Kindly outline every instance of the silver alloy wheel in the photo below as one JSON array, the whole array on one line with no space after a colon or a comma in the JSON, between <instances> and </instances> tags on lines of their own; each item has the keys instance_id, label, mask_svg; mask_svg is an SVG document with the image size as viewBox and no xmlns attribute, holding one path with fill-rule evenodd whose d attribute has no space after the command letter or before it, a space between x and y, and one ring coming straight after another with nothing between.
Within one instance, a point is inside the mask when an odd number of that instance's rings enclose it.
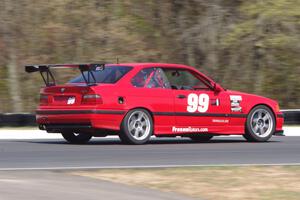
<instances>
[{"instance_id":1,"label":"silver alloy wheel","mask_svg":"<svg viewBox=\"0 0 300 200\"><path fill-rule=\"evenodd\" d=\"M128 130L132 137L137 140L143 140L149 136L151 128L151 125L149 117L145 112L139 110L137 111L132 112L128 119Z\"/></svg>"},{"instance_id":2,"label":"silver alloy wheel","mask_svg":"<svg viewBox=\"0 0 300 200\"><path fill-rule=\"evenodd\" d=\"M267 137L272 132L273 124L274 124L273 119L271 115L267 110L263 109L258 109L252 114L251 119L251 129L255 135L261 138Z\"/></svg>"}]
</instances>

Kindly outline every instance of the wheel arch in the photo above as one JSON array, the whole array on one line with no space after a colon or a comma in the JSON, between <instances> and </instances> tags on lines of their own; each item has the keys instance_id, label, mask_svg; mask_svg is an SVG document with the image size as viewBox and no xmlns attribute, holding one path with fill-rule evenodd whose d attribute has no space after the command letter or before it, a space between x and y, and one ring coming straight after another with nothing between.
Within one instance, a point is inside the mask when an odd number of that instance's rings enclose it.
<instances>
[{"instance_id":1,"label":"wheel arch","mask_svg":"<svg viewBox=\"0 0 300 200\"><path fill-rule=\"evenodd\" d=\"M120 129L122 125L122 123L127 114L131 111L137 109L141 109L145 110L149 113L151 117L153 122L153 126L155 126L154 116L152 111L151 110L151 109L141 106L136 106L138 107L133 107L127 110L123 117L121 122L120 125Z\"/></svg>"},{"instance_id":2,"label":"wheel arch","mask_svg":"<svg viewBox=\"0 0 300 200\"><path fill-rule=\"evenodd\" d=\"M258 103L260 104L256 104L251 107L248 111L247 116L249 115L249 114L255 107L260 106L265 106L269 108L272 112L272 113L276 119L276 114L274 109L271 105L264 103Z\"/></svg>"}]
</instances>

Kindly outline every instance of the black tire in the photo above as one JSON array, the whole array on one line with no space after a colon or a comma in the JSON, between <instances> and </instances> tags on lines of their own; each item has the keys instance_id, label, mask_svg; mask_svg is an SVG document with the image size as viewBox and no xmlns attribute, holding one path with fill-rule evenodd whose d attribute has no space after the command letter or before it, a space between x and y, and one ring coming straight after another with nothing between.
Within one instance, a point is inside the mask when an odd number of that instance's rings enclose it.
<instances>
[{"instance_id":1,"label":"black tire","mask_svg":"<svg viewBox=\"0 0 300 200\"><path fill-rule=\"evenodd\" d=\"M153 121L152 117L148 111L143 109L136 109L129 111L124 118L121 125L121 130L119 136L122 142L128 144L133 144L137 145L144 144L149 141L150 138L153 133Z\"/></svg>"},{"instance_id":2,"label":"black tire","mask_svg":"<svg viewBox=\"0 0 300 200\"><path fill-rule=\"evenodd\" d=\"M92 137L92 135L83 133L66 132L62 132L64 133L61 133L64 139L70 143L73 144L84 144L88 142L89 142L89 141Z\"/></svg>"},{"instance_id":3,"label":"black tire","mask_svg":"<svg viewBox=\"0 0 300 200\"><path fill-rule=\"evenodd\" d=\"M198 135L196 136L190 136L190 139L194 141L195 142L206 142L212 139L214 137L210 135Z\"/></svg>"},{"instance_id":4,"label":"black tire","mask_svg":"<svg viewBox=\"0 0 300 200\"><path fill-rule=\"evenodd\" d=\"M247 141L252 142L265 142L269 140L271 138L275 131L276 126L276 122L275 117L271 109L266 106L262 105L260 105L253 108L248 115L247 118L245 129L245 133L243 136ZM262 113L261 115L258 113Z\"/></svg>"}]
</instances>

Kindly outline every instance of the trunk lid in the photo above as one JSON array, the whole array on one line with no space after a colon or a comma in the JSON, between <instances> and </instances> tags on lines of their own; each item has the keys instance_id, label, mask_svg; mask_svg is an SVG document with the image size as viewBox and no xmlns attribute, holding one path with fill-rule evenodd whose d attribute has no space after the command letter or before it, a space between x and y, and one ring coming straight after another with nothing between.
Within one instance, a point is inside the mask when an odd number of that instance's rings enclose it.
<instances>
[{"instance_id":1,"label":"trunk lid","mask_svg":"<svg viewBox=\"0 0 300 200\"><path fill-rule=\"evenodd\" d=\"M43 96L47 98L46 102L48 106L77 106L82 105L83 97L84 95L89 94L95 94L95 92L89 86L83 85L67 84L69 85L60 85L48 87L43 88L41 91L41 96Z\"/></svg>"}]
</instances>

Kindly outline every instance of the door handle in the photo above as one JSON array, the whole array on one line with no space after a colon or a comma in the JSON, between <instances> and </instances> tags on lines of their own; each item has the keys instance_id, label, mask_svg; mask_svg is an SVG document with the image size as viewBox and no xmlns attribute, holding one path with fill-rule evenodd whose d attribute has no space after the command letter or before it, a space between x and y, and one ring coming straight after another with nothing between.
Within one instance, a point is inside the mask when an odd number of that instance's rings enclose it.
<instances>
[{"instance_id":1,"label":"door handle","mask_svg":"<svg viewBox=\"0 0 300 200\"><path fill-rule=\"evenodd\" d=\"M180 94L176 96L178 97L176 98L182 99L186 98L186 96L181 94Z\"/></svg>"}]
</instances>

